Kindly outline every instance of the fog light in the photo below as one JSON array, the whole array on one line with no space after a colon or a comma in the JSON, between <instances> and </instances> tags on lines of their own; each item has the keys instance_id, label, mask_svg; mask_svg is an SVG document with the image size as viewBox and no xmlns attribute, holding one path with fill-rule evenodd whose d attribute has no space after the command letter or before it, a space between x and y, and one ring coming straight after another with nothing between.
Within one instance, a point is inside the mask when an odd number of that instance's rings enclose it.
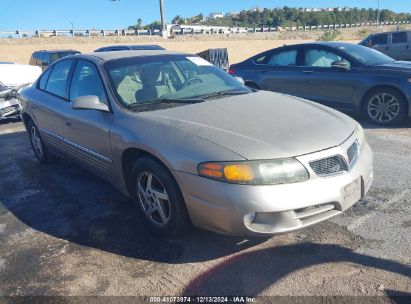
<instances>
[{"instance_id":1,"label":"fog light","mask_svg":"<svg viewBox=\"0 0 411 304\"><path fill-rule=\"evenodd\" d=\"M253 213L246 214L244 217L244 223L246 224L250 224L254 221L256 214L255 212L251 212Z\"/></svg>"}]
</instances>

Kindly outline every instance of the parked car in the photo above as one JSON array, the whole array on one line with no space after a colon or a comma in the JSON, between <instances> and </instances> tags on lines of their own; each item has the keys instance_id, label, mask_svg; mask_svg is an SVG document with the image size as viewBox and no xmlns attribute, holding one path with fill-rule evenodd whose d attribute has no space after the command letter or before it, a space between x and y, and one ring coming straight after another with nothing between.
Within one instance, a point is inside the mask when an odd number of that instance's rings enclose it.
<instances>
[{"instance_id":1,"label":"parked car","mask_svg":"<svg viewBox=\"0 0 411 304\"><path fill-rule=\"evenodd\" d=\"M47 69L50 64L57 60L70 55L80 54L80 52L75 50L42 50L38 51L35 51L31 56L29 64L32 65L41 67L43 71Z\"/></svg>"},{"instance_id":2,"label":"parked car","mask_svg":"<svg viewBox=\"0 0 411 304\"><path fill-rule=\"evenodd\" d=\"M243 78L246 84L252 88L279 92L297 96L321 103L339 109L361 113L372 122L382 125L390 125L402 122L407 117L411 116L411 63L399 62L375 50L357 45L339 42L319 42L286 46L270 50L254 56L238 64L231 65L230 74Z\"/></svg>"},{"instance_id":3,"label":"parked car","mask_svg":"<svg viewBox=\"0 0 411 304\"><path fill-rule=\"evenodd\" d=\"M372 48L385 54L397 60L402 60L411 61L411 31L398 31L394 32L388 32L372 34L370 35L359 43L360 45Z\"/></svg>"},{"instance_id":4,"label":"parked car","mask_svg":"<svg viewBox=\"0 0 411 304\"><path fill-rule=\"evenodd\" d=\"M54 63L31 88L23 91L23 118L36 157L43 163L50 161L53 155L67 157L110 181L133 200L149 227L160 233L175 235L184 231L192 223L196 226L227 234L264 236L292 231L326 220L343 212L367 193L373 178L372 153L360 125L346 115L321 105L289 96L265 91L253 92L228 74L201 58L194 55L165 51L130 51L71 56Z\"/></svg>"},{"instance_id":5,"label":"parked car","mask_svg":"<svg viewBox=\"0 0 411 304\"><path fill-rule=\"evenodd\" d=\"M19 93L25 88L29 86L38 79L41 73L41 68L28 65L18 64L10 62L0 62L0 120L19 117L21 108L19 97Z\"/></svg>"},{"instance_id":6,"label":"parked car","mask_svg":"<svg viewBox=\"0 0 411 304\"><path fill-rule=\"evenodd\" d=\"M97 49L93 52L104 52L113 51L132 50L166 50L162 47L157 45L116 45L112 46L108 46Z\"/></svg>"}]
</instances>

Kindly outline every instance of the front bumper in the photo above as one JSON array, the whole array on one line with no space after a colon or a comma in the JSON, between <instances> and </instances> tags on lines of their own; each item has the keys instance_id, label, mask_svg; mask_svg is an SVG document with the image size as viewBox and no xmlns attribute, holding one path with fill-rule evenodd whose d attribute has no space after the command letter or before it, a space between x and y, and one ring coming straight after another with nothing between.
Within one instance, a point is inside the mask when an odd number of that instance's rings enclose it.
<instances>
[{"instance_id":1,"label":"front bumper","mask_svg":"<svg viewBox=\"0 0 411 304\"><path fill-rule=\"evenodd\" d=\"M346 193L342 190L356 181L361 185L361 196L365 195L370 188L373 178L373 155L368 143L364 140L361 144L357 159L348 172L328 177L318 177L311 169L308 163L313 160L331 156L337 154L344 155L347 148L357 139L352 135L347 141L340 146L296 158L304 164L310 174L310 179L304 182L291 184L262 186L256 186L229 184L182 172L174 172L182 191L191 220L195 226L225 234L259 236L266 236L294 231L328 219L341 213L353 205L359 198L353 201L347 201Z\"/></svg>"}]
</instances>

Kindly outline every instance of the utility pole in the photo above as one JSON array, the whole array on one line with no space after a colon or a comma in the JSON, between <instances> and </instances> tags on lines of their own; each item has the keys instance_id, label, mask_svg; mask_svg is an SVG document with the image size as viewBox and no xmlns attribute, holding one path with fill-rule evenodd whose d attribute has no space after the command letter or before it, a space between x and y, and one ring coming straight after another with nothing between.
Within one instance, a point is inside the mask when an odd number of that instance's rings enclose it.
<instances>
[{"instance_id":1,"label":"utility pole","mask_svg":"<svg viewBox=\"0 0 411 304\"><path fill-rule=\"evenodd\" d=\"M380 0L378 0L377 16L377 25L379 25L380 21Z\"/></svg>"},{"instance_id":2,"label":"utility pole","mask_svg":"<svg viewBox=\"0 0 411 304\"><path fill-rule=\"evenodd\" d=\"M168 35L166 27L166 21L164 15L164 5L163 0L158 1L160 2L160 8L161 26L161 35L165 38L169 37L168 36Z\"/></svg>"}]
</instances>

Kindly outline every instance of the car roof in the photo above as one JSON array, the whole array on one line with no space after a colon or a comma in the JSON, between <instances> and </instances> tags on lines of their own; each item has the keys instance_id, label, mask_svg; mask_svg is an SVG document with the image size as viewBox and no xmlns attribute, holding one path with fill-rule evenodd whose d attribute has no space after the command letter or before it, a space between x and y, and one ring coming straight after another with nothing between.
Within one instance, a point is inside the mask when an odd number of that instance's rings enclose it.
<instances>
[{"instance_id":1,"label":"car roof","mask_svg":"<svg viewBox=\"0 0 411 304\"><path fill-rule=\"evenodd\" d=\"M50 50L39 50L35 51L35 53L40 52L58 53L61 52L76 52L80 53L79 51L71 49L52 49Z\"/></svg>"},{"instance_id":2,"label":"car roof","mask_svg":"<svg viewBox=\"0 0 411 304\"><path fill-rule=\"evenodd\" d=\"M407 32L411 32L411 30L396 30L398 31L394 31L380 32L372 33L367 37L372 36L383 34L391 34L396 33Z\"/></svg>"},{"instance_id":3,"label":"car roof","mask_svg":"<svg viewBox=\"0 0 411 304\"><path fill-rule=\"evenodd\" d=\"M89 58L92 56L99 59L103 61L107 61L125 58L139 57L150 56L173 55L181 55L196 56L180 52L161 50L124 50L120 51L111 52L113 51L103 52L96 52L88 54L76 55L76 58Z\"/></svg>"},{"instance_id":4,"label":"car roof","mask_svg":"<svg viewBox=\"0 0 411 304\"><path fill-rule=\"evenodd\" d=\"M93 52L101 52L105 50L110 49L122 48L130 50L164 50L164 48L158 45L108 45L110 46L105 46L98 49Z\"/></svg>"}]
</instances>

